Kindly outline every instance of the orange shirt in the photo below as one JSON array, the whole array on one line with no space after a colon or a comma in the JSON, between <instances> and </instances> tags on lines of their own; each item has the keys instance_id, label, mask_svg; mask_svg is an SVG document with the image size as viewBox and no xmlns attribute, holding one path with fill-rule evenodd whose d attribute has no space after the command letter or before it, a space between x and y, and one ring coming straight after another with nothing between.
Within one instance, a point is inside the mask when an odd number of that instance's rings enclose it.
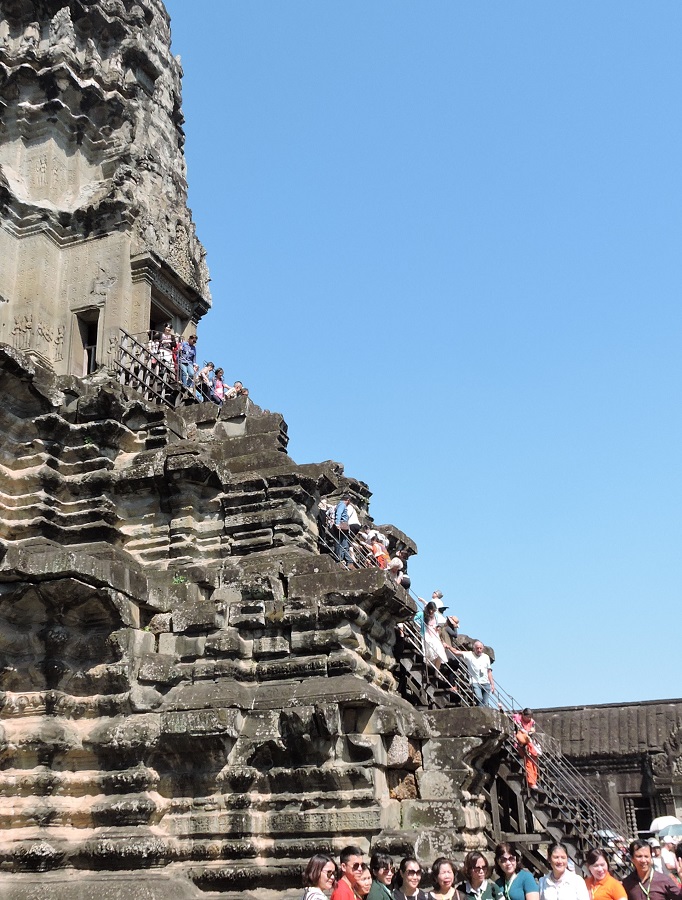
<instances>
[{"instance_id":1,"label":"orange shirt","mask_svg":"<svg viewBox=\"0 0 682 900\"><path fill-rule=\"evenodd\" d=\"M590 876L585 880L592 900L624 900L627 896L625 889L621 883L608 872L606 876L601 882L596 882L594 878Z\"/></svg>"}]
</instances>

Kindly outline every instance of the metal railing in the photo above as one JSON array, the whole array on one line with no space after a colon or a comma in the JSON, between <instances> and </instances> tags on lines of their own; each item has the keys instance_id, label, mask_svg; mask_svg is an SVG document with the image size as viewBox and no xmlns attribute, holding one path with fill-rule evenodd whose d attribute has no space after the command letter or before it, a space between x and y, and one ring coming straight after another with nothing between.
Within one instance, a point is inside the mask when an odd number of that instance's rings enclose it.
<instances>
[{"instance_id":1,"label":"metal railing","mask_svg":"<svg viewBox=\"0 0 682 900\"><path fill-rule=\"evenodd\" d=\"M193 399L193 392L184 386L179 380L175 368L164 361L159 351L150 349L147 344L142 342L135 336L122 329L114 365L115 375L121 384L131 387L142 395L146 400L173 407L177 405L179 399L184 396L189 399Z\"/></svg>"}]
</instances>

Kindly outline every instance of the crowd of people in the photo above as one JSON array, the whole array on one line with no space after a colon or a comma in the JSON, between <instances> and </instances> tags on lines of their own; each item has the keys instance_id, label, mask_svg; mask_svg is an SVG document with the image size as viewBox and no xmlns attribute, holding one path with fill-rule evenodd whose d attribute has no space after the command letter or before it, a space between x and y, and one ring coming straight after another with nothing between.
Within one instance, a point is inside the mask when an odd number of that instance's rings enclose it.
<instances>
[{"instance_id":1,"label":"crowd of people","mask_svg":"<svg viewBox=\"0 0 682 900\"><path fill-rule=\"evenodd\" d=\"M248 396L248 391L239 380L230 385L225 381L224 369L216 366L212 361L206 362L200 367L197 361L197 336L193 334L184 339L174 333L170 324L166 324L161 332L151 332L147 346L153 364L156 360L174 371L176 380L188 390L193 400L199 402L210 401L221 407L226 400L241 396Z\"/></svg>"},{"instance_id":2,"label":"crowd of people","mask_svg":"<svg viewBox=\"0 0 682 900\"><path fill-rule=\"evenodd\" d=\"M452 702L461 702L460 691L462 681L457 674L460 664L464 664L468 678L470 702L481 707L505 709L497 697L491 657L482 641L475 639L470 650L457 645L459 617L447 614L442 590L434 590L429 601L415 597L422 607L414 617L413 630L418 635L424 657L450 688ZM406 590L410 590L410 579L407 573L409 555L405 548L396 549L391 556L389 536L363 523L349 493L344 493L336 503L325 502L321 504L321 533L327 534L326 546L340 563L349 569L375 566L388 572L392 578ZM514 745L523 766L528 791L535 790L538 779L538 758L543 751L535 736L536 726L530 709L526 708L519 712L508 710ZM396 659L400 658L408 627L403 623L397 623L398 639L396 643Z\"/></svg>"},{"instance_id":3,"label":"crowd of people","mask_svg":"<svg viewBox=\"0 0 682 900\"><path fill-rule=\"evenodd\" d=\"M460 619L455 615L445 615L446 605L441 591L435 590L429 602L420 597L416 598L423 607L414 618L414 623L420 635L424 654L429 663L439 672L442 667L447 680L451 681L460 661L466 666L475 703L480 706L498 707L494 700L495 686L491 658L480 639L475 641L471 650L462 650L456 644ZM411 582L408 571L409 552L403 547L390 554L390 537L377 529L361 522L360 516L349 493L344 493L336 503L321 503L322 530L327 536L326 544L338 561L348 569L354 569L375 566L386 571L397 584L409 591ZM398 627L401 637L405 636L405 627L400 623Z\"/></svg>"},{"instance_id":4,"label":"crowd of people","mask_svg":"<svg viewBox=\"0 0 682 900\"><path fill-rule=\"evenodd\" d=\"M515 844L504 842L496 845L492 866L486 855L478 851L469 851L460 867L451 858L439 857L426 870L415 857L407 856L395 866L391 855L376 851L367 862L358 846L347 846L340 854L339 865L330 855L319 853L310 859L303 873L303 900L403 900L682 900L682 842L677 846L673 859L673 867L665 871L656 867L654 854L658 841L634 840L628 850L633 871L621 881L610 873L608 851L594 848L586 854L585 869L589 874L586 879L577 871L566 846L559 842L550 845L547 852L548 873L538 879L522 865L521 856Z\"/></svg>"}]
</instances>

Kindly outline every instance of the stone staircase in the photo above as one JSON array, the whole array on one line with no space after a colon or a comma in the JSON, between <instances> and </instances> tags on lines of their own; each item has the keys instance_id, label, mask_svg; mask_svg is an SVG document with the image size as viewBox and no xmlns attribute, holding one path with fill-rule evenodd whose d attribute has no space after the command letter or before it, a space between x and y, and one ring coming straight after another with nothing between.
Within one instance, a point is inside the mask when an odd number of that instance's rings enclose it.
<instances>
[{"instance_id":1,"label":"stone staircase","mask_svg":"<svg viewBox=\"0 0 682 900\"><path fill-rule=\"evenodd\" d=\"M532 789L528 787L522 762L516 747L513 714L522 707L496 683L498 708L505 721L506 737L499 751L487 763L488 779L485 792L491 815L492 826L487 835L490 848L501 841L515 842L531 868L544 873L547 863L537 848L554 840L565 843L574 862L581 867L588 849L599 847L607 851L613 872L624 876L629 870L624 861L625 844L629 838L627 826L562 754L560 744L549 735L536 731L535 739L541 748L538 764L539 773L537 785ZM432 709L441 709L452 705L477 706L464 667L453 668L445 664L439 672L424 659L417 630L406 623L404 627L405 639L399 649L398 678L401 692L417 705Z\"/></svg>"}]
</instances>

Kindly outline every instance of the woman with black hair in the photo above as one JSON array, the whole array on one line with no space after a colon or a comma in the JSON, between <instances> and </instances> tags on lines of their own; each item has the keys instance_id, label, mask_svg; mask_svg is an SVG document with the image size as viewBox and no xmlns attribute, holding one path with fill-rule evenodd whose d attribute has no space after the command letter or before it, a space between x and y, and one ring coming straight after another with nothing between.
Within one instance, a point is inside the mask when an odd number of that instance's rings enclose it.
<instances>
[{"instance_id":1,"label":"woman with black hair","mask_svg":"<svg viewBox=\"0 0 682 900\"><path fill-rule=\"evenodd\" d=\"M396 875L396 887L394 891L394 896L395 900L428 900L428 895L418 887L421 881L422 873L421 867L418 861L412 857L407 857L401 860L398 873Z\"/></svg>"},{"instance_id":2,"label":"woman with black hair","mask_svg":"<svg viewBox=\"0 0 682 900\"><path fill-rule=\"evenodd\" d=\"M457 893L455 886L455 865L451 859L444 857L440 857L433 862L432 869L432 878L434 887L430 893L431 900L452 900L456 897Z\"/></svg>"},{"instance_id":3,"label":"woman with black hair","mask_svg":"<svg viewBox=\"0 0 682 900\"><path fill-rule=\"evenodd\" d=\"M622 883L612 876L609 871L609 863L603 850L592 849L586 854L585 863L591 875L585 881L590 894L591 900L625 900L627 895Z\"/></svg>"},{"instance_id":4,"label":"woman with black hair","mask_svg":"<svg viewBox=\"0 0 682 900\"><path fill-rule=\"evenodd\" d=\"M457 886L457 890L467 900L499 900L502 896L502 891L493 881L489 880L490 868L485 856L477 851L471 851L466 856L463 865L464 881Z\"/></svg>"},{"instance_id":5,"label":"woman with black hair","mask_svg":"<svg viewBox=\"0 0 682 900\"><path fill-rule=\"evenodd\" d=\"M539 889L537 883L529 871L521 867L521 858L515 847L511 843L504 842L497 845L495 849L495 867L500 877L496 883L503 891L505 900L539 900Z\"/></svg>"},{"instance_id":6,"label":"woman with black hair","mask_svg":"<svg viewBox=\"0 0 682 900\"><path fill-rule=\"evenodd\" d=\"M376 852L371 855L369 867L373 880L371 889L368 896L368 900L393 900L393 893L391 888L394 872L393 859L388 855L380 852Z\"/></svg>"},{"instance_id":7,"label":"woman with black hair","mask_svg":"<svg viewBox=\"0 0 682 900\"><path fill-rule=\"evenodd\" d=\"M552 843L548 850L548 861L552 871L540 879L540 900L589 900L589 894L585 882L581 876L568 870L568 851L565 845L561 843Z\"/></svg>"}]
</instances>

